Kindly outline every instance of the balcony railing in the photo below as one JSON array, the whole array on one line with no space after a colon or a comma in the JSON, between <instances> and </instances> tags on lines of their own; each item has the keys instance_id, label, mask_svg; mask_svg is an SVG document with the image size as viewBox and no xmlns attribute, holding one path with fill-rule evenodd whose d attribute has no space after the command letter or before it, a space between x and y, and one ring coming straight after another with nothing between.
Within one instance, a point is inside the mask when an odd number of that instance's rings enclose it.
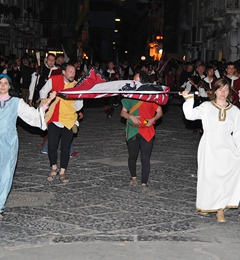
<instances>
[{"instance_id":1,"label":"balcony railing","mask_svg":"<svg viewBox=\"0 0 240 260\"><path fill-rule=\"evenodd\" d=\"M221 17L227 14L229 14L240 13L240 0L209 0L205 5L200 8L199 13L199 22L200 24L212 22L212 21Z\"/></svg>"}]
</instances>

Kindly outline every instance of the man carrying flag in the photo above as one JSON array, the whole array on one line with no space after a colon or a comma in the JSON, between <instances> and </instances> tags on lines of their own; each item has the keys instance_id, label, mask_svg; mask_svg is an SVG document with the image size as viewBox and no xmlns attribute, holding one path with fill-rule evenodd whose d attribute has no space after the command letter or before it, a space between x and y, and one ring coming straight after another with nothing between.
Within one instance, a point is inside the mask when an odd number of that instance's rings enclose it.
<instances>
[{"instance_id":1,"label":"man carrying flag","mask_svg":"<svg viewBox=\"0 0 240 260\"><path fill-rule=\"evenodd\" d=\"M155 134L154 124L163 114L161 106L157 105L156 103L133 99L125 98L121 100L123 106L121 112L121 116L127 120L127 125L125 129L129 155L128 160L128 164L130 172L131 177L130 181L130 185L137 185L136 164L138 155L140 149L141 155L142 171L141 186L143 189L148 187L147 185L148 179L150 172L150 157L153 145L154 138ZM147 73L143 71L139 71L134 75L134 80L142 83L151 82Z\"/></svg>"},{"instance_id":2,"label":"man carrying flag","mask_svg":"<svg viewBox=\"0 0 240 260\"><path fill-rule=\"evenodd\" d=\"M48 177L48 181L54 181L59 173L59 178L61 182L66 183L70 180L67 178L65 173L68 165L69 160L70 146L72 141L73 135L73 128L77 119L77 111L80 111L83 105L83 100L67 100L62 98L58 96L53 102L51 108L47 112L45 116L45 120L48 126L48 153L51 169ZM51 76L43 87L40 92L40 96L43 101L47 97L49 92L52 91L59 91L73 87L77 83L74 79L76 73L75 68L72 64L68 63L64 63L62 66L62 75ZM61 140L60 169L58 171L57 162L57 158L58 144L61 137Z\"/></svg>"}]
</instances>

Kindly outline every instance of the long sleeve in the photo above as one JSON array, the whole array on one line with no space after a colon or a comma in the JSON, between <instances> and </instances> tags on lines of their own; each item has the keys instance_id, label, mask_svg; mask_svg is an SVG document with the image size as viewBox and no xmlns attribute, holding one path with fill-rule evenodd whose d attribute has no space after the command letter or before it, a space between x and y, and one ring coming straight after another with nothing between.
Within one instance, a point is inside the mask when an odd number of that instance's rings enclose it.
<instances>
[{"instance_id":1,"label":"long sleeve","mask_svg":"<svg viewBox=\"0 0 240 260\"><path fill-rule=\"evenodd\" d=\"M238 109L237 108L236 115L234 117L233 134L234 142L239 151L240 151L240 110Z\"/></svg>"},{"instance_id":2,"label":"long sleeve","mask_svg":"<svg viewBox=\"0 0 240 260\"><path fill-rule=\"evenodd\" d=\"M51 78L47 80L47 81L40 91L40 99L47 98L49 93L52 89L52 80Z\"/></svg>"},{"instance_id":3,"label":"long sleeve","mask_svg":"<svg viewBox=\"0 0 240 260\"><path fill-rule=\"evenodd\" d=\"M186 100L183 104L183 111L185 116L187 120L192 120L192 121L200 119L202 119L203 115L204 106L205 107L203 102L201 105L194 108L193 109L194 101L194 95L189 95L185 97L185 101Z\"/></svg>"},{"instance_id":4,"label":"long sleeve","mask_svg":"<svg viewBox=\"0 0 240 260\"><path fill-rule=\"evenodd\" d=\"M45 114L41 108L34 109L36 108L31 107L27 104L25 103L23 99L20 99L18 107L18 116L24 121L28 124L32 126L38 127L43 130L46 130L46 125L44 117Z\"/></svg>"},{"instance_id":5,"label":"long sleeve","mask_svg":"<svg viewBox=\"0 0 240 260\"><path fill-rule=\"evenodd\" d=\"M27 99L32 100L33 98L35 87L38 83L39 78L40 77L36 75L36 72L34 72L31 77L31 82L29 88L29 98Z\"/></svg>"},{"instance_id":6,"label":"long sleeve","mask_svg":"<svg viewBox=\"0 0 240 260\"><path fill-rule=\"evenodd\" d=\"M83 106L83 100L78 100L74 102L74 107L76 110L77 111L81 110L81 109Z\"/></svg>"}]
</instances>

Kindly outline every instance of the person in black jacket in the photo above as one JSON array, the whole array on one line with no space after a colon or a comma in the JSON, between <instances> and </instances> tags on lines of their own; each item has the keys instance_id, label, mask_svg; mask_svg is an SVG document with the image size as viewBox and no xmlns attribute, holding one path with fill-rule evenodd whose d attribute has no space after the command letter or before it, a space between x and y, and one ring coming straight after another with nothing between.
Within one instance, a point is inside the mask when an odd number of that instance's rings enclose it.
<instances>
[{"instance_id":1,"label":"person in black jacket","mask_svg":"<svg viewBox=\"0 0 240 260\"><path fill-rule=\"evenodd\" d=\"M22 91L22 99L27 103L28 103L29 89L29 88L31 81L31 76L34 71L34 69L29 66L29 60L27 58L23 58L22 61L22 65L20 67L20 71L22 79L21 87Z\"/></svg>"}]
</instances>

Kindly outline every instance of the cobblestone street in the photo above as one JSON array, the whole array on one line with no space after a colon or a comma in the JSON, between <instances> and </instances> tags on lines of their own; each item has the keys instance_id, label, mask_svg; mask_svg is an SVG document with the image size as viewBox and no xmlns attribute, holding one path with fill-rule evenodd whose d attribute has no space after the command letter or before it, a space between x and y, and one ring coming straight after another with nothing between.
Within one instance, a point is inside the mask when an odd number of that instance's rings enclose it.
<instances>
[{"instance_id":1,"label":"cobblestone street","mask_svg":"<svg viewBox=\"0 0 240 260\"><path fill-rule=\"evenodd\" d=\"M84 109L84 119L80 124L80 130L73 142L74 149L80 153L75 157L71 158L67 172L70 182L65 185L58 180L48 182L47 177L50 171L48 156L40 153L40 145L43 141L41 131L23 126L18 126L20 147L18 163L11 192L8 199L4 218L0 224L0 247L5 250L0 251L0 259L14 259L14 250L66 244L72 247L83 242L82 252L94 243L97 251L99 242L102 250L98 256L78 257L68 258L58 251L59 259L234 259L239 259L239 245L240 239L239 210L230 210L226 212L227 223L217 223L215 214L203 216L195 211L197 161L196 163L197 148L200 136L185 128L181 107L181 100L173 97L164 109L164 117L157 123L155 140L151 160L151 171L148 190L141 190L141 186L134 187L129 185L129 171L127 165L128 153L124 133L125 124L120 117L120 106L116 107L113 118L107 119L100 101L89 100ZM106 246L106 242L114 248L113 242L121 243L122 246L133 245L132 250L140 251L143 258L125 257L124 253L130 253L126 247L121 253L115 248L116 257L108 258L102 253L111 250ZM34 254L29 252L29 257L23 259L43 259ZM140 183L140 160L138 166L138 179ZM190 246L184 249L184 245L196 245L194 250ZM162 252L157 251L161 246ZM93 102L98 103L92 107ZM163 256L169 254L169 258ZM117 258L118 253L121 258Z\"/></svg>"}]
</instances>

